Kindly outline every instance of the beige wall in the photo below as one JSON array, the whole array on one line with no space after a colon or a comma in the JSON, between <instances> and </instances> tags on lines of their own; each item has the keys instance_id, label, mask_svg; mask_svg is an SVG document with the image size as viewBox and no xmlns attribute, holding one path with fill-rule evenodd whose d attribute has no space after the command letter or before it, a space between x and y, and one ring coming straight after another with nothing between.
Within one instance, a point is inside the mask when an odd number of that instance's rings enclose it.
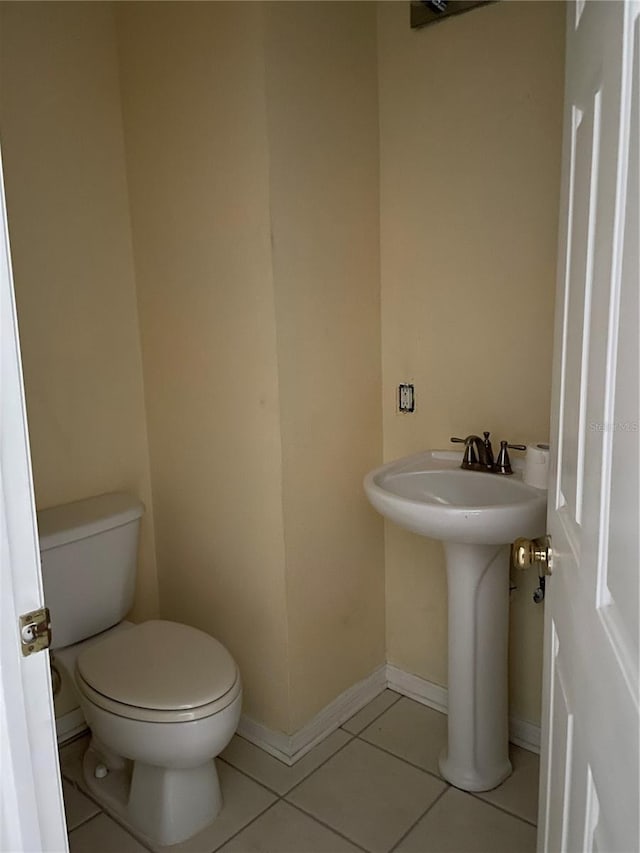
<instances>
[{"instance_id":1,"label":"beige wall","mask_svg":"<svg viewBox=\"0 0 640 853\"><path fill-rule=\"evenodd\" d=\"M245 680L245 713L273 728L293 732L342 691L384 662L384 601L382 524L363 499L360 479L381 455L375 14L368 4L265 4L248 11L246 4L164 4L119 6L122 83L156 517L162 614L203 627L220 637L237 657Z\"/></svg>"},{"instance_id":2,"label":"beige wall","mask_svg":"<svg viewBox=\"0 0 640 853\"><path fill-rule=\"evenodd\" d=\"M389 459L430 447L448 447L449 437L489 429L495 438L519 443L548 437L548 428L563 85L564 3L495 3L425 30L409 30L405 3L381 3L378 18L381 146L381 251L384 457ZM387 653L390 662L430 680L446 685L446 582L441 545L386 526ZM543 610L531 602L534 578L518 578L519 590L513 595L511 635L511 714L536 722L539 718ZM394 411L397 384L416 383L416 414L400 415Z\"/></svg>"},{"instance_id":3,"label":"beige wall","mask_svg":"<svg viewBox=\"0 0 640 853\"><path fill-rule=\"evenodd\" d=\"M240 665L245 687L244 712L270 727L287 731L289 698L281 478L280 424L273 287L271 271L267 144L261 14L244 3L131 3L118 6L123 101L154 497L162 615L208 630L227 646Z\"/></svg>"},{"instance_id":4,"label":"beige wall","mask_svg":"<svg viewBox=\"0 0 640 853\"><path fill-rule=\"evenodd\" d=\"M270 162L270 194L281 413L284 523L286 552L291 692L291 731L295 731L336 696L384 663L384 563L382 520L368 505L362 489L362 476L381 459L377 76L375 7L368 3L302 3L265 4L267 102Z\"/></svg>"},{"instance_id":5,"label":"beige wall","mask_svg":"<svg viewBox=\"0 0 640 853\"><path fill-rule=\"evenodd\" d=\"M119 94L115 30L111 7L104 4L0 3L0 118L10 232L37 506L41 508L112 490L128 490L141 497L147 509L143 522L138 582L133 618L156 616L158 605L146 429Z\"/></svg>"}]
</instances>

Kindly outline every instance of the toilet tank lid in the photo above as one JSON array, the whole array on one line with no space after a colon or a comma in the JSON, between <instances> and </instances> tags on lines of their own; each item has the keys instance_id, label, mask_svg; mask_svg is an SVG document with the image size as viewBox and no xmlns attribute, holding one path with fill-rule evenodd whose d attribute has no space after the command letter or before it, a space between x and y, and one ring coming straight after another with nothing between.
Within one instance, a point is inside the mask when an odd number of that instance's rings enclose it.
<instances>
[{"instance_id":1,"label":"toilet tank lid","mask_svg":"<svg viewBox=\"0 0 640 853\"><path fill-rule=\"evenodd\" d=\"M144 511L144 505L136 498L125 493L109 493L38 511L37 517L40 547L41 552L92 536L110 529L115 528L139 519Z\"/></svg>"}]
</instances>

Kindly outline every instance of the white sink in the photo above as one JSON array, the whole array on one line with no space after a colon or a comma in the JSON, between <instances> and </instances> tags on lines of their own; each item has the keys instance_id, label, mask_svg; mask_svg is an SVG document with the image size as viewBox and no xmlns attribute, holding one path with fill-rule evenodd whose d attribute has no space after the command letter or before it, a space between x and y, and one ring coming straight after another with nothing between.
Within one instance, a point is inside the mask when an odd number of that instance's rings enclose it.
<instances>
[{"instance_id":1,"label":"white sink","mask_svg":"<svg viewBox=\"0 0 640 853\"><path fill-rule=\"evenodd\" d=\"M365 491L372 505L384 516L414 533L444 541L472 544L506 544L521 536L533 538L543 532L546 510L546 493L524 484L517 469L513 475L500 475L461 470L461 454L444 451L428 451L392 462L369 473L364 480Z\"/></svg>"},{"instance_id":2,"label":"white sink","mask_svg":"<svg viewBox=\"0 0 640 853\"><path fill-rule=\"evenodd\" d=\"M446 451L428 451L384 465L365 476L364 489L372 505L383 515L400 526L418 534L443 541L447 568L448 602L448 746L439 763L441 775L459 789L481 792L495 787L512 773L508 753L508 681L509 550L507 544L519 537L536 538L545 533L546 493L522 483L518 460L513 460L514 475L503 475L461 470L462 454Z\"/></svg>"}]
</instances>

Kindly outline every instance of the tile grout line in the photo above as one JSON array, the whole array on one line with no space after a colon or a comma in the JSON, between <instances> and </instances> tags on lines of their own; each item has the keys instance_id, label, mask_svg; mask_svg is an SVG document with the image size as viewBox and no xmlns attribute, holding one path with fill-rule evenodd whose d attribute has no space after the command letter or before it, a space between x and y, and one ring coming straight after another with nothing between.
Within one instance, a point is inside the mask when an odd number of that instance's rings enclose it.
<instances>
[{"instance_id":1,"label":"tile grout line","mask_svg":"<svg viewBox=\"0 0 640 853\"><path fill-rule=\"evenodd\" d=\"M536 829L537 831L537 824L518 814L509 810L505 807L491 801L485 799L478 795L478 793L463 791L463 792L471 795L475 799L500 811L511 817L513 817ZM462 790L461 788L456 790Z\"/></svg>"},{"instance_id":2,"label":"tile grout line","mask_svg":"<svg viewBox=\"0 0 640 853\"><path fill-rule=\"evenodd\" d=\"M312 775L342 751L358 737L346 731L344 732L349 735L349 739L333 753L313 770L313 771L300 780L284 793L281 798L284 798L288 796L304 782L308 780Z\"/></svg>"},{"instance_id":3,"label":"tile grout line","mask_svg":"<svg viewBox=\"0 0 640 853\"><path fill-rule=\"evenodd\" d=\"M450 785L445 779L433 771L427 769L422 766L412 762L407 759L392 752L388 749L358 736L355 736L364 743L412 767L428 775L444 784Z\"/></svg>"},{"instance_id":4,"label":"tile grout line","mask_svg":"<svg viewBox=\"0 0 640 853\"><path fill-rule=\"evenodd\" d=\"M349 735L349 739L335 751L289 788L282 793L270 787L266 784L242 769L233 764L226 759L218 757L218 759L222 761L252 781L260 785L281 799L285 798L297 787L305 781L325 764L341 751L357 737L345 731L345 734Z\"/></svg>"},{"instance_id":5,"label":"tile grout line","mask_svg":"<svg viewBox=\"0 0 640 853\"><path fill-rule=\"evenodd\" d=\"M353 735L339 749L295 785L281 797L286 803L296 808L304 814L342 837L350 843L354 844L367 853L371 853L369 851L353 839L345 835L334 827L321 820L315 815L307 811L298 804L286 799L302 782L309 778L326 763L355 740L376 748L382 752L405 763L413 768L430 776L446 786L392 847L389 852L394 850L414 827L431 809L441 799L451 786L441 777L405 759L398 756L383 748L371 743L359 736L402 699L402 695L398 694L397 698L357 733L353 734L341 726L340 728L348 734Z\"/></svg>"},{"instance_id":6,"label":"tile grout line","mask_svg":"<svg viewBox=\"0 0 640 853\"><path fill-rule=\"evenodd\" d=\"M441 776L419 765L412 762L407 759L392 752L384 747L366 740L358 735L354 736L364 743L377 749L386 754L399 760L415 769L419 770L427 774L433 778L451 787L456 787L451 785ZM507 815L515 818L537 829L537 824L517 813L511 811L506 807L484 799L475 792L466 791L455 788L471 796L477 800L493 807Z\"/></svg>"},{"instance_id":7,"label":"tile grout line","mask_svg":"<svg viewBox=\"0 0 640 853\"><path fill-rule=\"evenodd\" d=\"M410 826L390 849L387 853L394 853L398 847L414 829L417 825L433 808L444 796L451 787L448 783L446 788L438 794L438 795L434 800L416 820Z\"/></svg>"},{"instance_id":8,"label":"tile grout line","mask_svg":"<svg viewBox=\"0 0 640 853\"><path fill-rule=\"evenodd\" d=\"M72 785L75 789L77 791L88 799L98 808L100 813L105 813L109 818L111 815L105 811L101 803L96 800L93 795L89 790L84 788L74 779L66 779L67 783ZM94 815L94 817L98 815Z\"/></svg>"},{"instance_id":9,"label":"tile grout line","mask_svg":"<svg viewBox=\"0 0 640 853\"><path fill-rule=\"evenodd\" d=\"M276 796L276 800L268 806L257 815L241 827L221 844L214 848L210 853L214 853L246 829L278 803L282 801L306 814L308 814L301 809L285 799L292 791L330 760L355 739L355 735L345 731L350 737L339 748L305 776L285 792L281 794L258 780L243 770L235 766L225 759L218 757L219 759L246 778L255 783L260 785ZM320 823L313 815L306 815ZM335 832L329 825L321 824L328 828ZM352 841L342 835L345 840Z\"/></svg>"},{"instance_id":10,"label":"tile grout line","mask_svg":"<svg viewBox=\"0 0 640 853\"><path fill-rule=\"evenodd\" d=\"M67 835L69 836L71 833L85 825L101 814L105 814L103 811L99 811L85 818L71 828L70 829L67 823Z\"/></svg>"},{"instance_id":11,"label":"tile grout line","mask_svg":"<svg viewBox=\"0 0 640 853\"><path fill-rule=\"evenodd\" d=\"M278 798L282 798L283 795L276 790L254 776L245 770L233 764L226 759L217 756L215 760L220 761L252 782L259 785Z\"/></svg>"},{"instance_id":12,"label":"tile grout line","mask_svg":"<svg viewBox=\"0 0 640 853\"><path fill-rule=\"evenodd\" d=\"M357 732L350 732L348 729L344 728L344 722L339 728L356 737L357 737L374 723L382 716L400 701L404 697L400 694L397 694L397 698L392 701L387 707L374 717L367 723ZM364 709L364 708L357 712L350 718L346 719L345 723L348 723L350 719L351 719L359 713L361 713ZM379 696L383 694L381 693ZM368 706L364 706L365 708ZM389 691L392 692L396 691Z\"/></svg>"},{"instance_id":13,"label":"tile grout line","mask_svg":"<svg viewBox=\"0 0 640 853\"><path fill-rule=\"evenodd\" d=\"M77 830L85 826L86 826L101 815L106 813L100 811L84 821L83 821L72 829L70 831L67 827L67 834L68 840L72 834Z\"/></svg>"},{"instance_id":14,"label":"tile grout line","mask_svg":"<svg viewBox=\"0 0 640 853\"><path fill-rule=\"evenodd\" d=\"M327 738L337 731L343 731L350 738L334 752L295 783L292 787L281 793L267 784L256 776L251 775L250 773L222 756L217 756L215 760L220 760L253 781L258 783L277 796L282 798L286 796L325 764L343 749L354 739L358 737L359 733L354 733L344 728L344 724L340 726L324 738L317 746L326 742ZM403 698L399 693L392 702L361 729L360 733L375 722L399 701ZM260 747L245 738L241 735L235 735L263 752L265 752ZM363 710L362 709L351 716L355 716ZM296 765L285 765L293 768ZM280 760L271 755L276 761Z\"/></svg>"},{"instance_id":15,"label":"tile grout line","mask_svg":"<svg viewBox=\"0 0 640 853\"><path fill-rule=\"evenodd\" d=\"M306 816L342 838L352 845L356 846L365 853L371 853L371 851L360 843L356 841L352 838L346 835L341 831L332 826L297 804L284 800L286 804L291 806L299 811Z\"/></svg>"},{"instance_id":16,"label":"tile grout line","mask_svg":"<svg viewBox=\"0 0 640 853\"><path fill-rule=\"evenodd\" d=\"M215 853L230 842L264 815L281 801L282 797L278 796L276 800L271 803L235 832L211 850L209 853Z\"/></svg>"},{"instance_id":17,"label":"tile grout line","mask_svg":"<svg viewBox=\"0 0 640 853\"><path fill-rule=\"evenodd\" d=\"M335 833L350 843L354 844L366 853L370 853L366 849L334 828L320 820L295 804L286 799L293 791L357 738L358 734L349 731L341 725L335 731L341 730L350 737L335 751L287 790L281 793L225 758L217 755L217 760L221 761L251 781L262 786L276 797L275 801L236 831L236 832L215 848L209 853L214 853L250 826L272 808L282 801L329 830ZM377 720L400 700L402 697L399 693L393 701L360 730L362 732ZM253 744L257 749L261 748Z\"/></svg>"},{"instance_id":18,"label":"tile grout line","mask_svg":"<svg viewBox=\"0 0 640 853\"><path fill-rule=\"evenodd\" d=\"M74 780L73 784L75 788L95 805L100 811L88 820L79 825L84 825L95 818L102 814L117 825L133 839L150 853L154 853L153 848L145 841L140 837L133 833L131 829L126 825L118 815L112 813L104 808L102 804L97 801L89 790L82 787L79 783ZM68 837L75 829L68 832Z\"/></svg>"}]
</instances>

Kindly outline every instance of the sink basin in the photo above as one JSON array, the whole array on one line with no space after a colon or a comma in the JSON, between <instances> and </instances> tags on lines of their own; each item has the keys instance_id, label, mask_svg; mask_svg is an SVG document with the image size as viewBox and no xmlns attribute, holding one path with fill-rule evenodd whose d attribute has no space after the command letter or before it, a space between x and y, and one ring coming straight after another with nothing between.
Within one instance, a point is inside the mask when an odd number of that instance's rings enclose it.
<instances>
[{"instance_id":1,"label":"sink basin","mask_svg":"<svg viewBox=\"0 0 640 853\"><path fill-rule=\"evenodd\" d=\"M385 465L369 473L364 480L365 491L370 502L380 513L402 527L421 535L446 541L470 544L506 544L521 536L532 538L544 531L546 508L546 493L522 483L521 471L515 470L514 475L501 475L461 470L461 454L444 451L427 451Z\"/></svg>"},{"instance_id":2,"label":"sink basin","mask_svg":"<svg viewBox=\"0 0 640 853\"><path fill-rule=\"evenodd\" d=\"M448 745L439 762L440 774L458 788L469 791L485 791L496 787L511 774L508 747L508 689L509 543L518 537L537 538L545 533L546 493L522 483L519 460L513 460L514 475L500 475L460 469L462 454L448 451L428 451L383 465L365 476L364 489L371 504L383 515L400 526L418 534L443 541L446 560L448 595Z\"/></svg>"}]
</instances>

